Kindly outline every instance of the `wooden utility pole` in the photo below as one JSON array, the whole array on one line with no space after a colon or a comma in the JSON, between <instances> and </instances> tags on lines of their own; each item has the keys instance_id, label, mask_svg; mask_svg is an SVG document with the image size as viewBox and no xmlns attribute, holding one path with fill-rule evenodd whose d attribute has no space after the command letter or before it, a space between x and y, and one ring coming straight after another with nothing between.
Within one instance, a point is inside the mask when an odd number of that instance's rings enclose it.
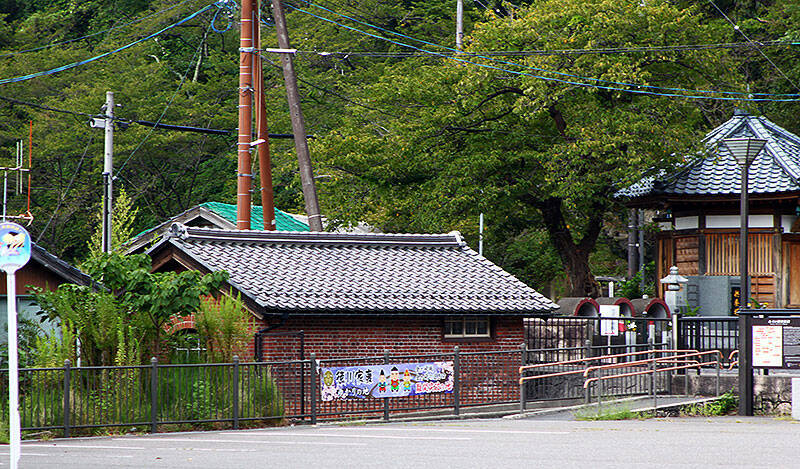
<instances>
[{"instance_id":1,"label":"wooden utility pole","mask_svg":"<svg viewBox=\"0 0 800 469\"><path fill-rule=\"evenodd\" d=\"M311 161L309 153L306 132L301 107L295 72L292 60L292 56L296 51L290 48L289 38L284 13L282 7L281 0L272 0L273 14L276 28L278 44L280 49L273 51L279 53L282 65L295 143L306 210L311 231L322 231L322 223Z\"/></svg>"},{"instance_id":2,"label":"wooden utility pole","mask_svg":"<svg viewBox=\"0 0 800 469\"><path fill-rule=\"evenodd\" d=\"M260 0L255 0L255 21L254 48L260 52L254 55L254 59L256 110L256 123L257 133L256 138L258 154L261 192L261 198L263 218L263 229L272 231L276 229L274 210L274 205L269 144L269 136L266 117L262 58L260 50L261 44L260 21Z\"/></svg>"},{"instance_id":3,"label":"wooden utility pole","mask_svg":"<svg viewBox=\"0 0 800 469\"><path fill-rule=\"evenodd\" d=\"M251 227L251 188L252 176L250 147L252 134L253 61L254 52L253 37L253 0L242 0L241 6L240 61L239 88L237 158L238 162L237 181L237 229L248 231Z\"/></svg>"}]
</instances>

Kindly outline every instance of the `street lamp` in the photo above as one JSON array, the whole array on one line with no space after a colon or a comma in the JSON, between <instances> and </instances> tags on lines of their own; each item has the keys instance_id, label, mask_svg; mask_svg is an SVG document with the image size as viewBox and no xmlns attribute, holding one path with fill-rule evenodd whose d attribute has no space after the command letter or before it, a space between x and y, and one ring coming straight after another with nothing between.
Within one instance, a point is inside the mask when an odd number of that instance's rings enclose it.
<instances>
[{"instance_id":1,"label":"street lamp","mask_svg":"<svg viewBox=\"0 0 800 469\"><path fill-rule=\"evenodd\" d=\"M741 218L740 229L740 243L739 247L740 255L740 308L746 309L750 298L750 285L748 273L748 173L749 167L766 144L766 140L749 138L729 138L722 140L722 144L729 150L741 168L741 184L740 207ZM753 415L753 377L750 365L752 349L752 341L751 332L746 326L745 315L741 314L739 320L739 394L740 400L739 415Z\"/></svg>"},{"instance_id":2,"label":"street lamp","mask_svg":"<svg viewBox=\"0 0 800 469\"><path fill-rule=\"evenodd\" d=\"M743 308L747 308L750 298L750 285L748 273L748 217L749 213L748 198L748 173L749 167L766 144L767 140L745 137L743 138L731 138L723 139L722 143L730 152L741 168L741 184L740 207L741 220L740 225L739 255L740 267L740 300Z\"/></svg>"}]
</instances>

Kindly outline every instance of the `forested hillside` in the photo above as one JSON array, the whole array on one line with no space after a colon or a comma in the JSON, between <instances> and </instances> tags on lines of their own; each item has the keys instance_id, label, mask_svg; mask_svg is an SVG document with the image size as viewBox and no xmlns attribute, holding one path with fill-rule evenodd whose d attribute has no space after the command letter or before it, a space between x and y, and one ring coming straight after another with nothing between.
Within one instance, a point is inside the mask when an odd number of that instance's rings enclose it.
<instances>
[{"instance_id":1,"label":"forested hillside","mask_svg":"<svg viewBox=\"0 0 800 469\"><path fill-rule=\"evenodd\" d=\"M650 172L678 163L683 155L696 151L702 135L740 108L766 115L792 132L799 133L800 5L795 1L536 0L519 3L479 0L465 3L465 40L461 54L454 49L456 0L290 0L285 3L306 121L323 213L334 223L367 222L385 231L422 232L460 230L475 247L480 213L487 219L486 255L536 287L566 271L570 291L581 292L591 282L586 265L596 274L622 273L621 247L611 239L614 229L625 230L619 205L610 197L617 189ZM0 163L12 167L17 140L28 144L29 121L33 123L32 234L42 245L69 260L82 260L100 209L103 131L88 127L89 117L100 114L106 91L115 91L117 116L132 123L115 134L116 188L124 189L139 209L134 230L144 229L203 201L235 202L239 11L232 2L140 0L0 0ZM292 140L272 140L276 207L292 213L304 210ZM264 52L270 132L291 133L282 75L275 54ZM229 136L153 129L134 121L139 120L232 131ZM270 11L262 11L263 47L277 47ZM26 194L17 195L10 175L8 213L25 212Z\"/></svg>"}]
</instances>

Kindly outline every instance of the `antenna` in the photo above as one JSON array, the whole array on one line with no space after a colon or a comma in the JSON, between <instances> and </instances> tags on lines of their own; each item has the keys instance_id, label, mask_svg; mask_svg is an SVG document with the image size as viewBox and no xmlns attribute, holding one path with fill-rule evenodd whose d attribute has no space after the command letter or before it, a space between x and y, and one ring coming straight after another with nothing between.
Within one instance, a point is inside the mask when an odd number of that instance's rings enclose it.
<instances>
[{"instance_id":1,"label":"antenna","mask_svg":"<svg viewBox=\"0 0 800 469\"><path fill-rule=\"evenodd\" d=\"M29 123L29 137L28 168L24 167L24 141L19 139L16 143L15 163L13 167L0 167L0 169L3 173L3 196L2 219L4 222L8 219L17 219L27 221L27 225L31 224L33 217L30 211L30 195L32 156L32 139L33 125L31 120ZM23 173L27 173L28 178L27 199L27 207L25 212L18 215L7 215L7 211L8 203L7 199L8 191L8 172L14 173L15 179L14 183L15 191L15 195L21 195L23 192Z\"/></svg>"}]
</instances>

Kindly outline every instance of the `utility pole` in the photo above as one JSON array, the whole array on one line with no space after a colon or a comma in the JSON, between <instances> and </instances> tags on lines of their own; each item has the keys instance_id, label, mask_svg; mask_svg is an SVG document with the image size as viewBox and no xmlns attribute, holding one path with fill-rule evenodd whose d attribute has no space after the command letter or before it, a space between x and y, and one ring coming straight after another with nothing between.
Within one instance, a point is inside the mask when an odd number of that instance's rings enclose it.
<instances>
[{"instance_id":1,"label":"utility pole","mask_svg":"<svg viewBox=\"0 0 800 469\"><path fill-rule=\"evenodd\" d=\"M108 254L112 249L111 242L112 220L113 205L112 201L113 197L113 148L114 126L113 118L114 116L114 93L107 90L104 114L105 112L104 141L104 159L103 180L104 186L103 209L102 232L102 251Z\"/></svg>"},{"instance_id":2,"label":"utility pole","mask_svg":"<svg viewBox=\"0 0 800 469\"><path fill-rule=\"evenodd\" d=\"M237 230L249 230L251 226L251 185L252 179L251 166L252 112L253 77L253 57L255 50L253 44L253 0L242 0L241 6L240 61L238 115L237 166Z\"/></svg>"},{"instance_id":3,"label":"utility pole","mask_svg":"<svg viewBox=\"0 0 800 469\"><path fill-rule=\"evenodd\" d=\"M304 121L301 109L296 77L291 55L297 51L290 48L289 38L284 13L282 7L281 0L272 0L273 12L273 17L275 21L279 49L271 51L279 53L282 65L294 136L306 211L311 231L322 231L322 222L308 146Z\"/></svg>"},{"instance_id":4,"label":"utility pole","mask_svg":"<svg viewBox=\"0 0 800 469\"><path fill-rule=\"evenodd\" d=\"M455 41L457 51L462 51L463 29L463 0L457 0L456 23L456 36Z\"/></svg>"},{"instance_id":5,"label":"utility pole","mask_svg":"<svg viewBox=\"0 0 800 469\"><path fill-rule=\"evenodd\" d=\"M256 0L254 30L254 48L260 51L253 56L254 62L254 68L256 107L256 141L258 153L261 198L264 230L274 231L276 227L274 211L274 204L269 143L269 135L266 117L262 58L260 50L261 44L260 20L261 6L261 0Z\"/></svg>"}]
</instances>

